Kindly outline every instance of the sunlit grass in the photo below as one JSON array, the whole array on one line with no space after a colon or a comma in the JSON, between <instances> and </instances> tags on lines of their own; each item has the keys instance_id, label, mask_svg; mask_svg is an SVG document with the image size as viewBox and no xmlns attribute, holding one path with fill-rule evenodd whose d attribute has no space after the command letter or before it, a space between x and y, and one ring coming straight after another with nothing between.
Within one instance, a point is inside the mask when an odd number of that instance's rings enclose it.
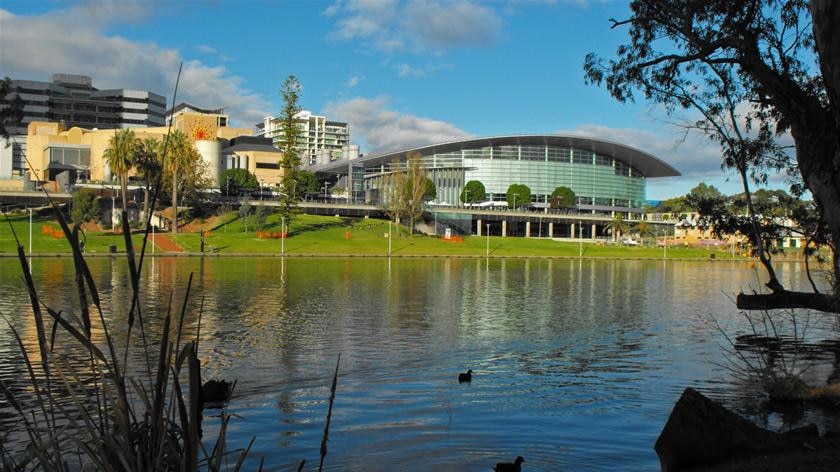
<instances>
[{"instance_id":1,"label":"sunlit grass","mask_svg":"<svg viewBox=\"0 0 840 472\"><path fill-rule=\"evenodd\" d=\"M252 221L242 218L234 211L212 220L208 225L209 234L205 239L205 253L214 255L261 254L300 256L309 255L385 256L389 254L389 224L386 220L296 214L287 230L289 236L284 240L258 237ZM497 257L579 257L582 251L583 257L605 258L672 259L733 259L728 248L714 249L683 247L668 247L666 251L659 247L624 247L611 245L552 240L547 238L531 238L490 236L489 241L489 255ZM440 236L409 235L405 228L391 224L390 254L396 256L483 256L487 253L488 239L484 236L465 236L461 242L448 242ZM44 232L43 226L58 228L51 218L43 218L35 216L32 223L33 254L70 254L70 248L65 240ZM108 253L110 246L115 245L122 251L122 236L106 231L87 231L85 242L87 254ZM189 253L201 253L201 240L199 231L182 230L179 234L164 233ZM17 215L9 218L28 253L29 215ZM0 228L0 253L14 253L16 245L7 224ZM262 230L269 233L282 233L281 215L270 214ZM134 235L135 247L141 246L141 236ZM156 248L155 253L162 254L161 248Z\"/></svg>"}]
</instances>

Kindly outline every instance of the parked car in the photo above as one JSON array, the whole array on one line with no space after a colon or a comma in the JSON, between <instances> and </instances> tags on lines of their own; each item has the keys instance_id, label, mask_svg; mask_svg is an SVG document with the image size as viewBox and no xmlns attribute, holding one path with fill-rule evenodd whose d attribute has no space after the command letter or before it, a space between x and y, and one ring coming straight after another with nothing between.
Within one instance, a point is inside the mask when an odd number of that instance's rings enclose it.
<instances>
[{"instance_id":1,"label":"parked car","mask_svg":"<svg viewBox=\"0 0 840 472\"><path fill-rule=\"evenodd\" d=\"M636 240L630 237L625 237L621 238L621 245L626 246L638 246L639 244Z\"/></svg>"}]
</instances>

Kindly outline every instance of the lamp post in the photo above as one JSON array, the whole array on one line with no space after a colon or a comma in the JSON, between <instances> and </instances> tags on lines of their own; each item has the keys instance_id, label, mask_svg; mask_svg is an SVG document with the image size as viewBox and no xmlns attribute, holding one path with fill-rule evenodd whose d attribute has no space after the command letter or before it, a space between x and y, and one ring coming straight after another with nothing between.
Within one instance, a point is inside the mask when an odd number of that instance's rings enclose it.
<instances>
[{"instance_id":1,"label":"lamp post","mask_svg":"<svg viewBox=\"0 0 840 472\"><path fill-rule=\"evenodd\" d=\"M391 226L391 222L389 219L388 243L388 254L390 257L391 253L391 239L392 231Z\"/></svg>"},{"instance_id":2,"label":"lamp post","mask_svg":"<svg viewBox=\"0 0 840 472\"><path fill-rule=\"evenodd\" d=\"M29 215L29 253L31 256L32 252L32 232L33 216L32 209L28 207Z\"/></svg>"},{"instance_id":3,"label":"lamp post","mask_svg":"<svg viewBox=\"0 0 840 472\"><path fill-rule=\"evenodd\" d=\"M286 235L286 230L285 217L282 217L281 220L281 255L285 254L284 244Z\"/></svg>"},{"instance_id":4,"label":"lamp post","mask_svg":"<svg viewBox=\"0 0 840 472\"><path fill-rule=\"evenodd\" d=\"M515 211L516 207L516 197L517 197L516 193L513 193L513 206L512 210Z\"/></svg>"},{"instance_id":5,"label":"lamp post","mask_svg":"<svg viewBox=\"0 0 840 472\"><path fill-rule=\"evenodd\" d=\"M489 257L489 229L490 225L488 222L486 225L486 257Z\"/></svg>"},{"instance_id":6,"label":"lamp post","mask_svg":"<svg viewBox=\"0 0 840 472\"><path fill-rule=\"evenodd\" d=\"M112 195L112 211L111 215L112 223L112 232L115 231L115 219L114 215L115 211L115 196Z\"/></svg>"},{"instance_id":7,"label":"lamp post","mask_svg":"<svg viewBox=\"0 0 840 472\"><path fill-rule=\"evenodd\" d=\"M579 258L582 258L583 249L582 248L582 222L580 221L578 222L579 236Z\"/></svg>"}]
</instances>

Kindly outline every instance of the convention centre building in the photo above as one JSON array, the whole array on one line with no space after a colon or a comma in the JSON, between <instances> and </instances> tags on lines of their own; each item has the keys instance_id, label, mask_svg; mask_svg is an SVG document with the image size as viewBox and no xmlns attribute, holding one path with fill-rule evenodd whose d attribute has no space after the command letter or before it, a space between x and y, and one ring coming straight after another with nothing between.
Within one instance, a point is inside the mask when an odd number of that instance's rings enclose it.
<instances>
[{"instance_id":1,"label":"convention centre building","mask_svg":"<svg viewBox=\"0 0 840 472\"><path fill-rule=\"evenodd\" d=\"M504 206L508 187L512 184L525 184L531 189L532 199L529 205L522 205L534 209L548 208L551 194L558 187L564 186L572 189L576 196L577 212L604 215L624 213L629 217L642 213L646 197L646 183L649 178L680 176L679 172L666 162L644 151L626 145L588 137L561 135L520 135L473 138L368 156L346 158L317 162L308 169L335 181L348 190L348 199L353 203L380 204L381 188L390 174L405 168L408 158L415 155L420 157L437 190L436 198L430 204L438 206L461 206L460 195L466 183L474 180L482 183L486 191L486 206Z\"/></svg>"}]
</instances>

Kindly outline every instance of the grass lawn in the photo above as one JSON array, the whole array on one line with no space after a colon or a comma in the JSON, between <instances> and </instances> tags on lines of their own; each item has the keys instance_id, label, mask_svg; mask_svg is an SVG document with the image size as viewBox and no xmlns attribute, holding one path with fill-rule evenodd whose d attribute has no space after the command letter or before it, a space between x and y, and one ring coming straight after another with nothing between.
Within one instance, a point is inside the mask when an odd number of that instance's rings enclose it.
<instances>
[{"instance_id":1,"label":"grass lawn","mask_svg":"<svg viewBox=\"0 0 840 472\"><path fill-rule=\"evenodd\" d=\"M279 254L283 251L288 255L365 255L386 256L389 249L388 222L382 220L309 215L295 215L288 231L286 240L257 237L252 224L232 213L212 219L206 224L209 234L205 239L205 252L211 254ZM461 242L447 242L440 237L419 235L410 236L405 229L392 225L393 232L390 240L391 254L395 256L485 256L488 239L482 236L465 236ZM532 238L490 236L489 241L489 254L496 257L579 257L581 247L579 243ZM70 253L70 247L63 238L52 236L60 226L51 218L35 216L32 226L32 253ZM663 249L652 247L624 247L586 243L582 245L584 257L657 259L663 258ZM118 252L123 252L123 237L108 231L87 231L86 236L86 253L91 254L107 254L110 246L116 244ZM715 249L668 247L667 258L694 259L732 259L730 252ZM187 232L183 231L178 234L165 233L169 238L176 242L188 253L199 253L201 246L199 230ZM29 215L17 215L9 218L23 246L28 252L29 234ZM8 223L0 224L0 253L16 253L16 245ZM263 230L270 233L281 233L281 216L274 214L268 216ZM132 238L135 248L140 248L143 234L134 234ZM158 247L156 254L163 253Z\"/></svg>"}]
</instances>

